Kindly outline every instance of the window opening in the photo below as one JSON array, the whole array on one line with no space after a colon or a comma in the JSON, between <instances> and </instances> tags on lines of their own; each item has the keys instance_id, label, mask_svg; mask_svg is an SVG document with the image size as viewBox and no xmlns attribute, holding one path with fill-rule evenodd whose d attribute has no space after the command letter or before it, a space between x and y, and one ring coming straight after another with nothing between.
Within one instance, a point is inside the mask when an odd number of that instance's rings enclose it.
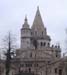
<instances>
[{"instance_id":1,"label":"window opening","mask_svg":"<svg viewBox=\"0 0 67 75\"><path fill-rule=\"evenodd\" d=\"M32 53L30 53L30 57L32 57Z\"/></svg>"},{"instance_id":2,"label":"window opening","mask_svg":"<svg viewBox=\"0 0 67 75\"><path fill-rule=\"evenodd\" d=\"M41 41L41 46L43 46L43 43Z\"/></svg>"},{"instance_id":3,"label":"window opening","mask_svg":"<svg viewBox=\"0 0 67 75\"><path fill-rule=\"evenodd\" d=\"M59 75L62 75L62 70L60 68L59 73Z\"/></svg>"},{"instance_id":4,"label":"window opening","mask_svg":"<svg viewBox=\"0 0 67 75\"><path fill-rule=\"evenodd\" d=\"M48 47L50 47L50 43L48 43Z\"/></svg>"},{"instance_id":5,"label":"window opening","mask_svg":"<svg viewBox=\"0 0 67 75\"><path fill-rule=\"evenodd\" d=\"M44 43L44 47L46 45L45 41Z\"/></svg>"},{"instance_id":6,"label":"window opening","mask_svg":"<svg viewBox=\"0 0 67 75\"><path fill-rule=\"evenodd\" d=\"M57 68L55 68L55 73L57 73Z\"/></svg>"}]
</instances>

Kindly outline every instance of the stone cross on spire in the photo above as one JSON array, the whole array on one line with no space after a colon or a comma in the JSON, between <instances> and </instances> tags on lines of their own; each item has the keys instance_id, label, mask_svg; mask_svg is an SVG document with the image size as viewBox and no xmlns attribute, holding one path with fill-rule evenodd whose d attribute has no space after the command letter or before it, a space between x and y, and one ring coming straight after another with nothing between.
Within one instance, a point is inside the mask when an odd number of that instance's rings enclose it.
<instances>
[{"instance_id":1,"label":"stone cross on spire","mask_svg":"<svg viewBox=\"0 0 67 75\"><path fill-rule=\"evenodd\" d=\"M27 21L27 16L25 16L23 27L24 28L29 28L28 19Z\"/></svg>"},{"instance_id":2,"label":"stone cross on spire","mask_svg":"<svg viewBox=\"0 0 67 75\"><path fill-rule=\"evenodd\" d=\"M27 16L25 16L25 21L27 24Z\"/></svg>"}]
</instances>

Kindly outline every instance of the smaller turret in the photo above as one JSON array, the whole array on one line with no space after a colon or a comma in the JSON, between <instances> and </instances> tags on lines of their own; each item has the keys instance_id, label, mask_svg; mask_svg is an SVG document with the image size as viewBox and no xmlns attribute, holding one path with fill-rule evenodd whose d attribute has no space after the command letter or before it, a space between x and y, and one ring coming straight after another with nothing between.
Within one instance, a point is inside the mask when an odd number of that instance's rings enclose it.
<instances>
[{"instance_id":1,"label":"smaller turret","mask_svg":"<svg viewBox=\"0 0 67 75\"><path fill-rule=\"evenodd\" d=\"M24 48L22 49L30 47L30 41L31 33L29 25L27 19L27 17L25 17L24 23L21 29L21 48Z\"/></svg>"},{"instance_id":2,"label":"smaller turret","mask_svg":"<svg viewBox=\"0 0 67 75\"><path fill-rule=\"evenodd\" d=\"M60 45L53 45L51 46L53 50L53 54L55 58L61 58L61 50Z\"/></svg>"},{"instance_id":3,"label":"smaller turret","mask_svg":"<svg viewBox=\"0 0 67 75\"><path fill-rule=\"evenodd\" d=\"M28 21L27 20L27 16L25 16L24 24L23 25L22 29L25 29L23 28L28 29L29 29Z\"/></svg>"},{"instance_id":4,"label":"smaller turret","mask_svg":"<svg viewBox=\"0 0 67 75\"><path fill-rule=\"evenodd\" d=\"M32 27L31 26L32 38L36 38L36 39L38 42L38 48L41 48L48 47L50 44L51 39L49 35L47 35L47 30L45 26L41 17L40 11L38 6L37 8L36 15L35 16Z\"/></svg>"}]
</instances>

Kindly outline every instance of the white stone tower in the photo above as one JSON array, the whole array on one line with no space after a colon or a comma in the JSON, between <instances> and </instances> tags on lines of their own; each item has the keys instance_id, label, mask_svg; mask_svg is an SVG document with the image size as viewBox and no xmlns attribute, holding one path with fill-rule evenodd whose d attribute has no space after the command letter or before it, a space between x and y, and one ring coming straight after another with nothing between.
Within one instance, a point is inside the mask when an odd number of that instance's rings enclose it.
<instances>
[{"instance_id":1,"label":"white stone tower","mask_svg":"<svg viewBox=\"0 0 67 75\"><path fill-rule=\"evenodd\" d=\"M43 48L49 46L50 44L51 39L50 38L47 34L46 27L45 28L41 17L41 15L39 10L39 6L37 9L37 10L34 20L33 24L31 28L32 33L32 37L34 37L38 42L38 48Z\"/></svg>"},{"instance_id":2,"label":"white stone tower","mask_svg":"<svg viewBox=\"0 0 67 75\"><path fill-rule=\"evenodd\" d=\"M61 56L61 51L60 46L56 46L52 45L51 47L50 43L51 39L49 35L47 34L47 30L43 23L39 9L39 8L38 6L36 13L33 23L32 27L30 29L27 19L27 17L25 17L25 20L23 25L21 29L21 45L20 49L17 49L16 54L16 65L18 66L15 66L16 68L15 72L19 72L19 69L22 74L25 73L31 73L35 75L59 75L54 73L56 72L53 70L59 67L56 65L55 67L54 62L55 64L56 60L59 60ZM37 47L35 47L35 45L33 43L37 44ZM34 42L35 41L37 42Z\"/></svg>"},{"instance_id":3,"label":"white stone tower","mask_svg":"<svg viewBox=\"0 0 67 75\"><path fill-rule=\"evenodd\" d=\"M25 17L25 21L21 29L21 49L26 49L30 47L30 40L31 34L29 25L27 21L27 17Z\"/></svg>"}]
</instances>

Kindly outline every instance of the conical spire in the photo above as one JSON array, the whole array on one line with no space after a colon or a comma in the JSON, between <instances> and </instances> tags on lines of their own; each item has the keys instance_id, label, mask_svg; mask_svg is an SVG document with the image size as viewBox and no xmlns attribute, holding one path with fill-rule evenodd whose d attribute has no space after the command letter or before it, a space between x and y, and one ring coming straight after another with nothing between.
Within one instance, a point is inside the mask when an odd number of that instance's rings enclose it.
<instances>
[{"instance_id":1,"label":"conical spire","mask_svg":"<svg viewBox=\"0 0 67 75\"><path fill-rule=\"evenodd\" d=\"M25 17L23 27L24 28L29 28L27 17L26 15Z\"/></svg>"},{"instance_id":2,"label":"conical spire","mask_svg":"<svg viewBox=\"0 0 67 75\"><path fill-rule=\"evenodd\" d=\"M37 9L36 13L32 27L32 29L40 30L44 30L44 26L41 16L39 9L39 7L37 7Z\"/></svg>"}]
</instances>

